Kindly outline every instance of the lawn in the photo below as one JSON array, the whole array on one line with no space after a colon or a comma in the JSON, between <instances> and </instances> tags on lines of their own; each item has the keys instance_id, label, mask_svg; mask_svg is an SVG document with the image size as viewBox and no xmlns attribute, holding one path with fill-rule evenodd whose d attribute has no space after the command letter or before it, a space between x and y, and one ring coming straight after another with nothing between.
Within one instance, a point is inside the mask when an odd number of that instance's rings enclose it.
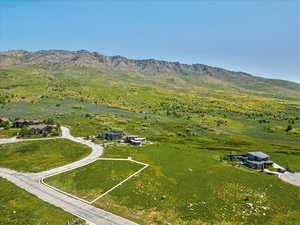
<instances>
[{"instance_id":1,"label":"lawn","mask_svg":"<svg viewBox=\"0 0 300 225\"><path fill-rule=\"evenodd\" d=\"M0 225L35 225L39 224L44 225L67 225L71 222L77 221L81 224L85 224L81 220L74 216L41 200L25 191L19 188L13 184L2 178L0 178L0 210L1 214L0 219Z\"/></svg>"},{"instance_id":2,"label":"lawn","mask_svg":"<svg viewBox=\"0 0 300 225\"><path fill-rule=\"evenodd\" d=\"M78 160L88 155L91 150L87 147L83 145L67 140L63 139L52 139L54 140L31 141L22 142L0 145L0 167L2 167L24 172L38 172L61 166Z\"/></svg>"},{"instance_id":3,"label":"lawn","mask_svg":"<svg viewBox=\"0 0 300 225\"><path fill-rule=\"evenodd\" d=\"M116 185L144 166L133 162L127 161L99 160L91 164L68 172L51 177L46 179L45 182L53 186L86 200L91 201L93 200L103 193ZM126 187L126 183L122 185Z\"/></svg>"}]
</instances>

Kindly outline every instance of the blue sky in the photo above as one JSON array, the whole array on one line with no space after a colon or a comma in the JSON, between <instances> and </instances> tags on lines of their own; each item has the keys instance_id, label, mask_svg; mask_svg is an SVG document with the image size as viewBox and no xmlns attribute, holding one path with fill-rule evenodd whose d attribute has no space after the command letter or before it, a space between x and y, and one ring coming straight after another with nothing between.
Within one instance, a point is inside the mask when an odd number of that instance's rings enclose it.
<instances>
[{"instance_id":1,"label":"blue sky","mask_svg":"<svg viewBox=\"0 0 300 225\"><path fill-rule=\"evenodd\" d=\"M148 1L138 0L114 0L108 1L84 0L40 0L0 0L0 50L22 49L31 51L45 49L56 49L75 50L86 49L108 55L120 55L132 58L152 58L189 63L201 63L249 73L256 75L300 82L300 0L205 0L201 1L157 0Z\"/></svg>"}]
</instances>

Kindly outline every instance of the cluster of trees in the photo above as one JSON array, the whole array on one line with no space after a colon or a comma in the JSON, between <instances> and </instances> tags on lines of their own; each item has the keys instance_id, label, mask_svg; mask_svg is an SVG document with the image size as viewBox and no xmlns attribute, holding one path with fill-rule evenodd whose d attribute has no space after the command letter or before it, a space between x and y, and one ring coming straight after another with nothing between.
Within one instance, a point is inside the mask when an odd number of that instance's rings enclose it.
<instances>
[{"instance_id":1,"label":"cluster of trees","mask_svg":"<svg viewBox=\"0 0 300 225\"><path fill-rule=\"evenodd\" d=\"M9 129L10 127L10 122L8 121L0 121L0 127L3 127L5 129Z\"/></svg>"}]
</instances>

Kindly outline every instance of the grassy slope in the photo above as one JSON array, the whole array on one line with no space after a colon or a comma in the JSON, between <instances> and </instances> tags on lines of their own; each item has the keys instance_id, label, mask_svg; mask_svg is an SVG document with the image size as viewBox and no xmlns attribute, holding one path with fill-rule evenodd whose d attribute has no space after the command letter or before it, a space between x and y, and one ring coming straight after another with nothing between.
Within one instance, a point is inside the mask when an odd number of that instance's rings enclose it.
<instances>
[{"instance_id":1,"label":"grassy slope","mask_svg":"<svg viewBox=\"0 0 300 225\"><path fill-rule=\"evenodd\" d=\"M6 101L12 101L0 107L0 114L10 117L39 118L53 117L72 128L72 134L78 136L95 135L96 131L122 129L128 134L136 134L147 137L156 144L139 148L109 147L104 156L119 157L132 156L136 159L150 163L150 169L95 204L98 206L145 224L206 224L270 224L274 225L297 224L300 220L299 189L283 182L276 178L244 169L234 167L218 160L220 156L227 152L263 151L268 153L275 162L299 171L300 149L300 135L285 132L286 126L291 125L295 128L300 128L300 104L299 99L284 96L285 89L274 91L272 82L268 85L260 84L262 91L254 93L256 86L252 83L253 87L247 90L242 90L224 81L194 77L189 77L192 81L165 76L153 78L137 74L123 74L107 73L88 68L71 68L55 72L33 66L1 69L0 97ZM254 203L254 209L248 209L245 203ZM111 106L128 110L124 111L106 107ZM167 200L161 200L161 195L167 195ZM89 177L90 183L94 184L95 180ZM283 86L291 87L289 82ZM83 186L77 186L84 192Z\"/></svg>"},{"instance_id":2,"label":"grassy slope","mask_svg":"<svg viewBox=\"0 0 300 225\"><path fill-rule=\"evenodd\" d=\"M1 214L0 219L0 225L38 225L36 224L45 225L66 225L70 222L75 221L81 222L76 217L67 213L62 210L44 202L25 191L17 187L11 183L4 179L0 178L0 210Z\"/></svg>"},{"instance_id":3,"label":"grassy slope","mask_svg":"<svg viewBox=\"0 0 300 225\"><path fill-rule=\"evenodd\" d=\"M46 170L67 164L80 159L89 154L90 150L89 148L83 145L67 140L59 139L54 140L38 141L23 142L10 144L0 145L0 167L3 167L25 172L38 172Z\"/></svg>"},{"instance_id":4,"label":"grassy slope","mask_svg":"<svg viewBox=\"0 0 300 225\"><path fill-rule=\"evenodd\" d=\"M135 172L139 170L142 166L138 164L132 162L126 161L111 161L101 160L93 163L87 166L67 172L66 173L51 177L45 180L49 184L56 187L89 201L93 200L101 194L118 184L120 182L128 177Z\"/></svg>"}]
</instances>

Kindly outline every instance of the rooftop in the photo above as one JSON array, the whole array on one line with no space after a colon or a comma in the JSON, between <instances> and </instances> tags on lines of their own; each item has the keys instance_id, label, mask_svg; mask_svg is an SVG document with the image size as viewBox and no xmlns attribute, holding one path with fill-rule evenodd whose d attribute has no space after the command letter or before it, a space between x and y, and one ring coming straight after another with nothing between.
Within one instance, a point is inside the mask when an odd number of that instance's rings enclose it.
<instances>
[{"instance_id":1,"label":"rooftop","mask_svg":"<svg viewBox=\"0 0 300 225\"><path fill-rule=\"evenodd\" d=\"M262 159L269 158L269 155L266 154L262 152L248 152L249 155Z\"/></svg>"}]
</instances>

